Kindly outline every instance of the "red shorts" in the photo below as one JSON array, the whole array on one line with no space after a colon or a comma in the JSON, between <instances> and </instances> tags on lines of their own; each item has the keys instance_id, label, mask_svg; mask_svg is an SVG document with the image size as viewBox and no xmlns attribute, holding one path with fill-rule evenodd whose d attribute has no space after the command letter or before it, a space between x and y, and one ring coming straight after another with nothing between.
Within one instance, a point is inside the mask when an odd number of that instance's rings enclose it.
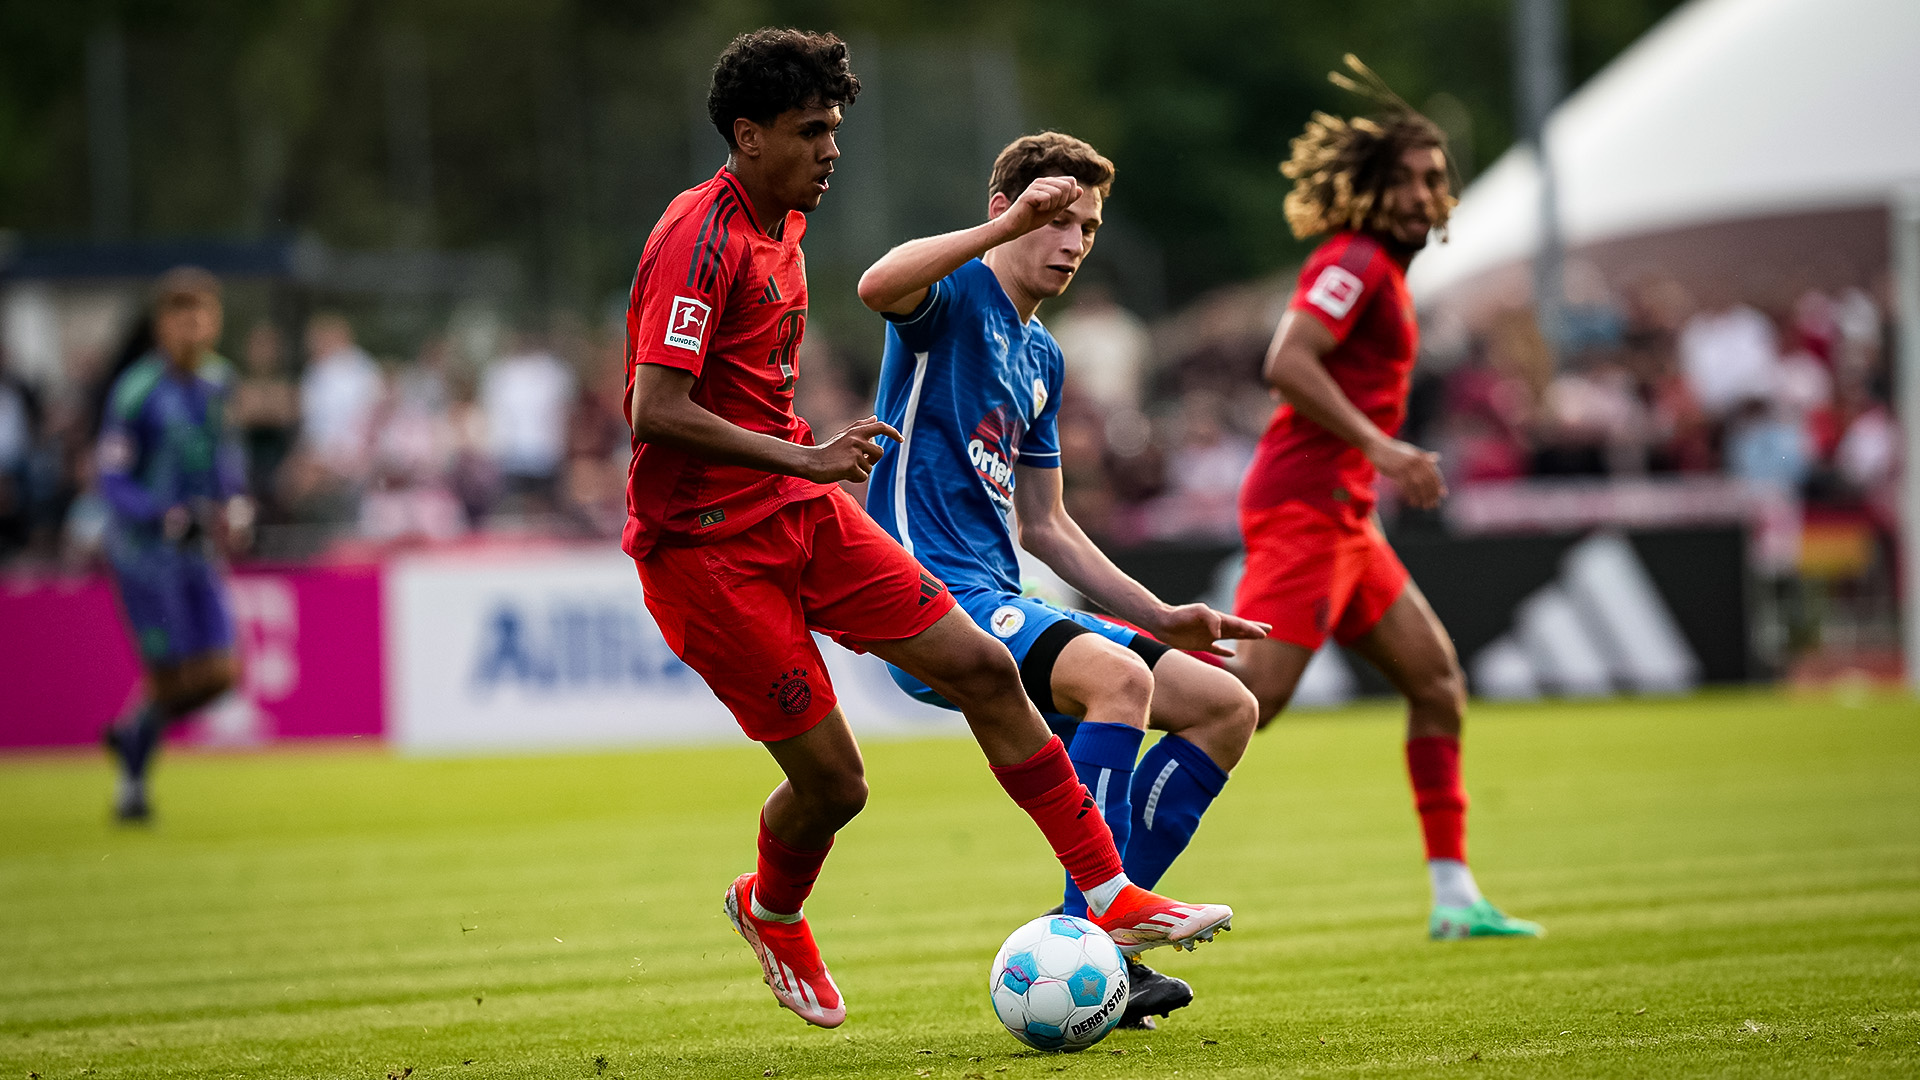
<instances>
[{"instance_id":1,"label":"red shorts","mask_svg":"<svg viewBox=\"0 0 1920 1080\"><path fill-rule=\"evenodd\" d=\"M1235 597L1235 613L1241 617L1273 624L1270 637L1314 651L1331 635L1344 645L1369 632L1402 594L1410 575L1370 518L1357 523L1345 523L1305 503L1290 500L1271 507L1241 512L1241 526L1247 552L1245 569Z\"/></svg>"},{"instance_id":2,"label":"red shorts","mask_svg":"<svg viewBox=\"0 0 1920 1080\"><path fill-rule=\"evenodd\" d=\"M837 701L811 630L816 630L857 652L868 643L905 639L926 630L955 605L950 593L837 486L818 496L791 503L737 535L695 546L657 546L637 565L647 604L670 648L702 677L751 738L768 743L802 734L827 716Z\"/></svg>"}]
</instances>

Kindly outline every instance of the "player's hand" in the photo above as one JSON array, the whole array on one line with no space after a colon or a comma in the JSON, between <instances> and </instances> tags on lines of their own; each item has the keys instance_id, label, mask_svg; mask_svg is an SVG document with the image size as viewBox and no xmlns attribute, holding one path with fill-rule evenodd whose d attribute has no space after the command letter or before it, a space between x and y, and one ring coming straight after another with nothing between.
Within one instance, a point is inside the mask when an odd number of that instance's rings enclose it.
<instances>
[{"instance_id":1,"label":"player's hand","mask_svg":"<svg viewBox=\"0 0 1920 1080\"><path fill-rule=\"evenodd\" d=\"M1389 439L1367 455L1369 460L1381 474L1393 481L1409 504L1420 509L1433 509L1447 494L1447 488L1439 467L1439 455L1399 440Z\"/></svg>"},{"instance_id":2,"label":"player's hand","mask_svg":"<svg viewBox=\"0 0 1920 1080\"><path fill-rule=\"evenodd\" d=\"M898 442L903 438L893 427L872 416L851 425L825 444L808 448L808 458L800 474L803 478L822 483L843 481L864 482L885 449L874 440L883 435Z\"/></svg>"},{"instance_id":3,"label":"player's hand","mask_svg":"<svg viewBox=\"0 0 1920 1080\"><path fill-rule=\"evenodd\" d=\"M1045 225L1080 198L1083 192L1074 177L1048 176L1035 179L1006 212L1005 217L1015 236L1024 235Z\"/></svg>"},{"instance_id":4,"label":"player's hand","mask_svg":"<svg viewBox=\"0 0 1920 1080\"><path fill-rule=\"evenodd\" d=\"M1218 644L1221 639L1259 640L1266 637L1272 628L1269 624L1254 622L1220 612L1204 604L1194 603L1171 608L1153 629L1154 635L1167 644L1179 649L1205 652L1220 656L1234 656L1233 651Z\"/></svg>"}]
</instances>

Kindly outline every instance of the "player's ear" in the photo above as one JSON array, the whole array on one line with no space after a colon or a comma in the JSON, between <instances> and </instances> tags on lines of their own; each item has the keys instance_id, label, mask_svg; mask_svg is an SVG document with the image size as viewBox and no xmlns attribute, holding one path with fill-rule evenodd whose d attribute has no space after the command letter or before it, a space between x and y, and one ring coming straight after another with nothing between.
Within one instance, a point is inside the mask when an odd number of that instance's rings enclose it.
<instances>
[{"instance_id":1,"label":"player's ear","mask_svg":"<svg viewBox=\"0 0 1920 1080\"><path fill-rule=\"evenodd\" d=\"M1012 201L1004 193L996 192L990 197L988 208L989 219L997 218L1012 206Z\"/></svg>"},{"instance_id":2,"label":"player's ear","mask_svg":"<svg viewBox=\"0 0 1920 1080\"><path fill-rule=\"evenodd\" d=\"M762 148L762 131L759 125L747 118L741 117L733 120L733 130L736 152L750 158L759 156Z\"/></svg>"}]
</instances>

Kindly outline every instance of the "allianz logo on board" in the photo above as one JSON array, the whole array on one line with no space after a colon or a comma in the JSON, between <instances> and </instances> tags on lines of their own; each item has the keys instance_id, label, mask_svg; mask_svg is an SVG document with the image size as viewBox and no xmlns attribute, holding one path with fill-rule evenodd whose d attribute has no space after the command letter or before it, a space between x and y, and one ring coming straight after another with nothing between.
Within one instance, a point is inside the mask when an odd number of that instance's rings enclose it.
<instances>
[{"instance_id":1,"label":"allianz logo on board","mask_svg":"<svg viewBox=\"0 0 1920 1080\"><path fill-rule=\"evenodd\" d=\"M604 601L549 598L542 602L503 597L486 610L470 681L474 692L482 694L506 686L542 692L589 692L620 688L676 688L695 679L694 673L667 648L656 626L633 605Z\"/></svg>"}]
</instances>

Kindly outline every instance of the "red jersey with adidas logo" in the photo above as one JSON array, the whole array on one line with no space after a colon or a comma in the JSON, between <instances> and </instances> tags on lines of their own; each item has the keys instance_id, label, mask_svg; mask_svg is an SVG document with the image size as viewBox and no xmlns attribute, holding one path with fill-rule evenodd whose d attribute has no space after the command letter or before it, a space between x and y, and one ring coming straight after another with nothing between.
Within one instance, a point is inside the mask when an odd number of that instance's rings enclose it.
<instances>
[{"instance_id":1,"label":"red jersey with adidas logo","mask_svg":"<svg viewBox=\"0 0 1920 1080\"><path fill-rule=\"evenodd\" d=\"M1338 342L1322 361L1344 395L1386 434L1394 436L1402 425L1419 341L1414 307L1405 282L1404 267L1370 236L1342 231L1318 247L1304 264L1289 309L1322 322ZM1372 513L1376 471L1361 451L1284 404L1272 417L1242 487L1241 511L1259 510L1290 501L1305 502L1341 520L1356 521Z\"/></svg>"},{"instance_id":2,"label":"red jersey with adidas logo","mask_svg":"<svg viewBox=\"0 0 1920 1080\"><path fill-rule=\"evenodd\" d=\"M645 246L631 290L627 319L627 401L640 364L657 364L686 371L695 377L690 400L738 427L809 446L813 433L792 409L798 355L807 313L807 285L800 243L806 227L803 213L790 211L775 238L766 234L739 180L723 167L712 179L677 196L654 228ZM627 487L628 515L622 546L634 559L642 558L658 544L697 544L739 533L790 502L822 495L832 487L743 466L713 462L672 446L641 442L636 436Z\"/></svg>"}]
</instances>

